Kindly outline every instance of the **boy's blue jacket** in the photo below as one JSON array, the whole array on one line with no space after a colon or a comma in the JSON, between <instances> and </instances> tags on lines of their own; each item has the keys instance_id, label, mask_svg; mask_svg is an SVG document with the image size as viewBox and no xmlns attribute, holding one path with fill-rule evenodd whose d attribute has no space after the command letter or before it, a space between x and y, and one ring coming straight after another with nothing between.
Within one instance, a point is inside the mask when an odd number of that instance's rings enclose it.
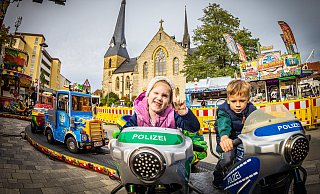
<instances>
[{"instance_id":1,"label":"boy's blue jacket","mask_svg":"<svg viewBox=\"0 0 320 194\"><path fill-rule=\"evenodd\" d=\"M187 130L191 132L196 132L200 129L200 125L198 120L196 116L194 115L190 109L188 109L188 113L187 114L182 116L175 112L174 115L175 122L177 127L183 129L183 130ZM131 117L129 121L127 122L123 128L137 126L137 117L135 113L131 116Z\"/></svg>"},{"instance_id":2,"label":"boy's blue jacket","mask_svg":"<svg viewBox=\"0 0 320 194\"><path fill-rule=\"evenodd\" d=\"M215 126L217 133L217 143L221 142L220 141L220 137L224 135L230 136L229 137L229 138L234 139L241 133L243 126L243 124L244 120L257 108L250 102L248 103L246 107L242 112L238 114L231 110L230 105L226 102L225 102L218 107L218 117Z\"/></svg>"}]
</instances>

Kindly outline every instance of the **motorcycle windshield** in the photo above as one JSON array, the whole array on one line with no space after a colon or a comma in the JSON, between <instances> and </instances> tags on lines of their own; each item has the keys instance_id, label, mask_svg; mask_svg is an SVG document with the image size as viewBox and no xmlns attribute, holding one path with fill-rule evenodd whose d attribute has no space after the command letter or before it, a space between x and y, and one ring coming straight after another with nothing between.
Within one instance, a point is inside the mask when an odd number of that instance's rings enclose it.
<instances>
[{"instance_id":1,"label":"motorcycle windshield","mask_svg":"<svg viewBox=\"0 0 320 194\"><path fill-rule=\"evenodd\" d=\"M279 123L290 121L297 120L293 114L282 104L276 104L274 105L269 105L256 110L249 115L244 124L243 128L242 133L248 133L260 127L269 125Z\"/></svg>"}]
</instances>

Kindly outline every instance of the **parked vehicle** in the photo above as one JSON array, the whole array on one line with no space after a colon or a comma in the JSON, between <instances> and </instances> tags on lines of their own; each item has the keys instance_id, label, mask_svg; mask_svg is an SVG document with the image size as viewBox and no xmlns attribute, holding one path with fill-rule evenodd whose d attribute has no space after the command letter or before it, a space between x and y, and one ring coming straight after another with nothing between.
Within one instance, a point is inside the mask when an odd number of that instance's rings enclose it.
<instances>
[{"instance_id":1,"label":"parked vehicle","mask_svg":"<svg viewBox=\"0 0 320 194\"><path fill-rule=\"evenodd\" d=\"M73 153L77 153L81 150L89 150L95 148L100 148L108 144L109 140L107 135L107 131L104 131L103 128L102 121L93 118L92 114L91 95L73 91L59 90L56 95L56 99L53 105L53 109L49 109L45 115L45 128L44 132L47 138L47 141L52 144L56 141L58 141L66 144L69 151Z\"/></svg>"},{"instance_id":2,"label":"parked vehicle","mask_svg":"<svg viewBox=\"0 0 320 194\"><path fill-rule=\"evenodd\" d=\"M245 194L260 193L288 193L301 194L306 193L305 183L307 175L305 170L301 165L309 151L309 144L310 136L305 135L301 122L281 104L261 108L251 113L245 122L242 132L233 142L235 147L237 146L235 162L223 167L226 168L224 183L224 189L229 193L241 193ZM216 155L212 150L211 140L210 139L211 154ZM222 149L218 146L218 151L222 153ZM211 133L208 137L211 139Z\"/></svg>"}]
</instances>

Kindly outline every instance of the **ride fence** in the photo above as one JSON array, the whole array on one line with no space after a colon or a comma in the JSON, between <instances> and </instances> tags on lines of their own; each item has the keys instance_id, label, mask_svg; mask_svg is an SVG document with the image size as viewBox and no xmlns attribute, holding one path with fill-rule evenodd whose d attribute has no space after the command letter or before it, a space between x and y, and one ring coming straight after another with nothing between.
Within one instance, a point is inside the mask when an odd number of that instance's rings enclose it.
<instances>
[{"instance_id":1,"label":"ride fence","mask_svg":"<svg viewBox=\"0 0 320 194\"><path fill-rule=\"evenodd\" d=\"M312 128L319 124L320 124L320 96L316 97L311 97L300 99L291 100L280 102L271 102L267 103L255 104L256 108L261 108L269 105L276 104L282 104L292 113L298 118L304 127L308 128ZM96 117L104 122L108 124L116 124L116 120L123 115L133 115L133 108L119 107L120 108L110 107L97 107L97 112ZM191 108L191 110L196 116L200 122L200 126L203 132L208 132L208 125L203 121L209 120L213 120L215 117L214 112L215 114L215 107L210 107L208 108ZM212 132L215 132L214 128L211 125Z\"/></svg>"}]
</instances>

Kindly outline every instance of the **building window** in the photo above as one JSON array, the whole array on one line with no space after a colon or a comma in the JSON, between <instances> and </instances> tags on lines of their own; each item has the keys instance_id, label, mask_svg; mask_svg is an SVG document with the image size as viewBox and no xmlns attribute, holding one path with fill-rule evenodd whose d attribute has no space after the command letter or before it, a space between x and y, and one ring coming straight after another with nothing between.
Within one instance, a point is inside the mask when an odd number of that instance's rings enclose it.
<instances>
[{"instance_id":1,"label":"building window","mask_svg":"<svg viewBox=\"0 0 320 194\"><path fill-rule=\"evenodd\" d=\"M109 68L111 68L112 63L112 59L110 57L109 62Z\"/></svg>"},{"instance_id":2,"label":"building window","mask_svg":"<svg viewBox=\"0 0 320 194\"><path fill-rule=\"evenodd\" d=\"M111 76L111 71L108 71L108 76Z\"/></svg>"},{"instance_id":3,"label":"building window","mask_svg":"<svg viewBox=\"0 0 320 194\"><path fill-rule=\"evenodd\" d=\"M178 75L179 73L179 62L178 58L174 58L173 65L173 75Z\"/></svg>"},{"instance_id":4,"label":"building window","mask_svg":"<svg viewBox=\"0 0 320 194\"><path fill-rule=\"evenodd\" d=\"M35 40L34 44L37 45L38 43L38 39L40 38L36 37Z\"/></svg>"},{"instance_id":5,"label":"building window","mask_svg":"<svg viewBox=\"0 0 320 194\"><path fill-rule=\"evenodd\" d=\"M37 54L36 53L37 46L34 46L33 50L33 54Z\"/></svg>"},{"instance_id":6,"label":"building window","mask_svg":"<svg viewBox=\"0 0 320 194\"><path fill-rule=\"evenodd\" d=\"M158 76L165 76L166 74L166 57L164 52L163 49L159 49L156 54L155 63L155 75Z\"/></svg>"},{"instance_id":7,"label":"building window","mask_svg":"<svg viewBox=\"0 0 320 194\"><path fill-rule=\"evenodd\" d=\"M130 77L128 75L126 78L126 89L127 91L130 87Z\"/></svg>"},{"instance_id":8,"label":"building window","mask_svg":"<svg viewBox=\"0 0 320 194\"><path fill-rule=\"evenodd\" d=\"M144 79L148 78L147 71L148 73L148 64L146 61L143 66L143 77Z\"/></svg>"},{"instance_id":9,"label":"building window","mask_svg":"<svg viewBox=\"0 0 320 194\"><path fill-rule=\"evenodd\" d=\"M118 76L116 79L116 90L119 90L120 86L120 81Z\"/></svg>"},{"instance_id":10,"label":"building window","mask_svg":"<svg viewBox=\"0 0 320 194\"><path fill-rule=\"evenodd\" d=\"M31 62L34 63L35 61L35 55L32 55L32 57Z\"/></svg>"},{"instance_id":11,"label":"building window","mask_svg":"<svg viewBox=\"0 0 320 194\"><path fill-rule=\"evenodd\" d=\"M32 63L30 68L30 72L33 72L34 70L34 64Z\"/></svg>"}]
</instances>

